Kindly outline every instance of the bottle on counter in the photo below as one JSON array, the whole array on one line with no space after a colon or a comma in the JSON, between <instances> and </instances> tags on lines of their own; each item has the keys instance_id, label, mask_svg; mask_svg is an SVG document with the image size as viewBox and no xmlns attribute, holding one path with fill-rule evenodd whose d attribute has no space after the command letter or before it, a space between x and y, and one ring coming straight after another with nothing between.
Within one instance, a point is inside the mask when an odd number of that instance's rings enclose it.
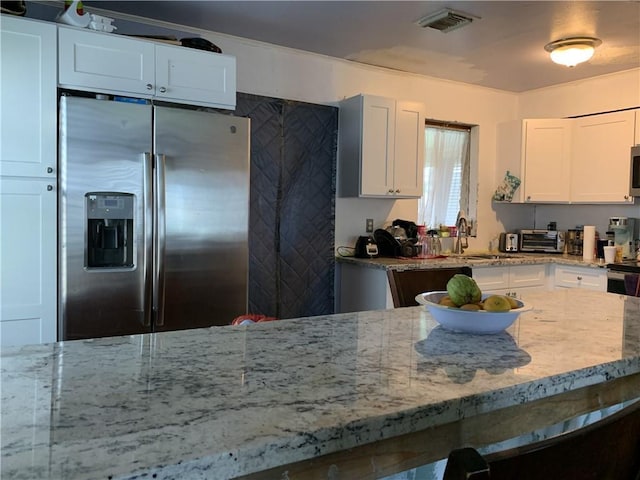
<instances>
[{"instance_id":1,"label":"bottle on counter","mask_svg":"<svg viewBox=\"0 0 640 480\"><path fill-rule=\"evenodd\" d=\"M420 248L418 258L427 258L427 246L426 229L426 225L417 225L417 238L418 242L417 243Z\"/></svg>"}]
</instances>

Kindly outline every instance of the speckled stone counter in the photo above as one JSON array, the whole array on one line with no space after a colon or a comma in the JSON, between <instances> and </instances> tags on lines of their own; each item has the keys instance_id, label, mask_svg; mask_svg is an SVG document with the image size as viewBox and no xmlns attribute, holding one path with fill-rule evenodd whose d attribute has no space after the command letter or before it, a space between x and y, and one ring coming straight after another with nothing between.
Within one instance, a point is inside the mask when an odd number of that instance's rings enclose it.
<instances>
[{"instance_id":1,"label":"speckled stone counter","mask_svg":"<svg viewBox=\"0 0 640 480\"><path fill-rule=\"evenodd\" d=\"M407 258L396 258L378 257L369 259L350 256L337 256L335 260L339 263L351 264L363 267L388 270L433 269L451 268L464 266L473 267L505 266L513 265L556 264L592 268L606 268L606 263L596 260L591 262L585 261L579 256L556 254L518 253L513 254L505 253L497 253L494 258L474 258L475 255L491 257L492 255L486 252L469 253L462 255L451 255L433 259Z\"/></svg>"},{"instance_id":2,"label":"speckled stone counter","mask_svg":"<svg viewBox=\"0 0 640 480\"><path fill-rule=\"evenodd\" d=\"M1 479L117 479L150 478L227 479L376 442L524 404L580 388L637 376L640 371L640 299L590 291L568 289L531 295L528 300L535 306L504 333L484 336L445 332L422 307L277 321L241 327L226 327L2 349L1 358Z\"/></svg>"}]
</instances>

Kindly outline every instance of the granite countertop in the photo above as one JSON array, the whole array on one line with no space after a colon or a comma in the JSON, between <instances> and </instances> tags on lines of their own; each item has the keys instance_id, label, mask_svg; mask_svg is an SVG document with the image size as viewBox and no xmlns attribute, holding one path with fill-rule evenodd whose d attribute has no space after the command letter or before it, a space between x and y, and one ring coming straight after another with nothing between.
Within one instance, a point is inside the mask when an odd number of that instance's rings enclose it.
<instances>
[{"instance_id":1,"label":"granite countertop","mask_svg":"<svg viewBox=\"0 0 640 480\"><path fill-rule=\"evenodd\" d=\"M439 258L428 259L399 257L398 258L378 257L369 259L350 256L337 256L335 261L370 268L390 270L432 269L451 268L464 266L475 267L545 264L551 263L570 266L606 269L606 263L596 260L589 262L583 260L582 256L577 256L561 254L513 253L470 252L460 255L450 255ZM494 258L477 258L479 257L496 257Z\"/></svg>"},{"instance_id":2,"label":"granite countertop","mask_svg":"<svg viewBox=\"0 0 640 480\"><path fill-rule=\"evenodd\" d=\"M530 294L533 310L523 314L505 333L483 336L445 332L422 307L407 308L277 321L240 327L222 327L1 349L1 479L115 479L152 478L226 479L463 419L640 372L640 299L578 289Z\"/></svg>"}]
</instances>

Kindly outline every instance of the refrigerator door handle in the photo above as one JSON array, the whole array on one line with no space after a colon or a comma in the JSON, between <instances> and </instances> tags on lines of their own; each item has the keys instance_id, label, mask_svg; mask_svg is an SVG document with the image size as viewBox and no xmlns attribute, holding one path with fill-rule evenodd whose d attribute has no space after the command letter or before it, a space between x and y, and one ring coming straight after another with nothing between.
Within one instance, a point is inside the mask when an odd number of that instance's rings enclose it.
<instances>
[{"instance_id":1,"label":"refrigerator door handle","mask_svg":"<svg viewBox=\"0 0 640 480\"><path fill-rule=\"evenodd\" d=\"M165 182L165 156L160 154L154 155L155 161L155 219L154 223L155 233L154 237L155 245L154 273L153 290L153 308L155 315L155 326L162 326L164 322L165 272L164 260L166 247Z\"/></svg>"},{"instance_id":2,"label":"refrigerator door handle","mask_svg":"<svg viewBox=\"0 0 640 480\"><path fill-rule=\"evenodd\" d=\"M153 264L153 158L151 152L145 152L143 162L143 226L144 249L143 258L144 279L143 286L144 311L143 316L143 326L150 327L152 319L152 286Z\"/></svg>"}]
</instances>

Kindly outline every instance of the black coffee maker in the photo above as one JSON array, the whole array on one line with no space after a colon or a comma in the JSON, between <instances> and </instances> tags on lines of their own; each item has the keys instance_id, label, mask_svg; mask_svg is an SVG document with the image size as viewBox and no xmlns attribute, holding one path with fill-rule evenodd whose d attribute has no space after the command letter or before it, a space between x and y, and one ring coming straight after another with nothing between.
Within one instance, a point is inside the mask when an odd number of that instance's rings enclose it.
<instances>
[{"instance_id":1,"label":"black coffee maker","mask_svg":"<svg viewBox=\"0 0 640 480\"><path fill-rule=\"evenodd\" d=\"M370 258L378 256L378 248L375 240L373 236L360 236L356 243L355 252L354 256L358 258Z\"/></svg>"}]
</instances>

